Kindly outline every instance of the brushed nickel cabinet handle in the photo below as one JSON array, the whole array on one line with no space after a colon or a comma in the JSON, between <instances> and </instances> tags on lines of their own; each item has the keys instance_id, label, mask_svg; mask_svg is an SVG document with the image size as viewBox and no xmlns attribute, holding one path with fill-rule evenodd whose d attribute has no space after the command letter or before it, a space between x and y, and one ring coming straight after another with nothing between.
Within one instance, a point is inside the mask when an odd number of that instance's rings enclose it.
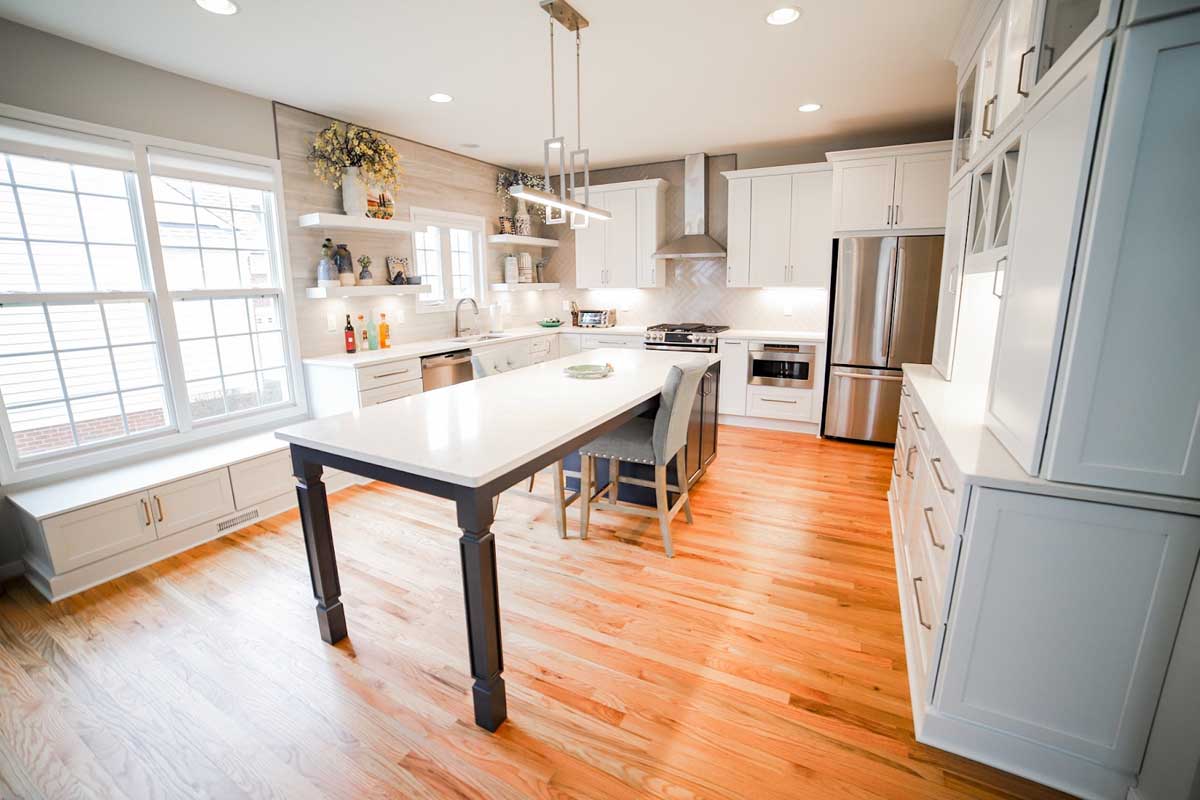
<instances>
[{"instance_id":1,"label":"brushed nickel cabinet handle","mask_svg":"<svg viewBox=\"0 0 1200 800\"><path fill-rule=\"evenodd\" d=\"M917 451L917 447L914 445L908 448L905 464L905 471L909 478L915 477L911 466L912 456Z\"/></svg>"},{"instance_id":2,"label":"brushed nickel cabinet handle","mask_svg":"<svg viewBox=\"0 0 1200 800\"><path fill-rule=\"evenodd\" d=\"M997 260L994 266L992 290L993 295L999 299L1002 299L1004 290L1002 281L1000 284L1000 290L997 292L997 285L998 279L1001 273L1000 269L1000 265L1007 262L1007 256L1004 256Z\"/></svg>"},{"instance_id":3,"label":"brushed nickel cabinet handle","mask_svg":"<svg viewBox=\"0 0 1200 800\"><path fill-rule=\"evenodd\" d=\"M946 483L942 475L939 465L942 460L939 456L930 460L930 464L939 485L942 490L951 494L955 494L955 490Z\"/></svg>"},{"instance_id":4,"label":"brushed nickel cabinet handle","mask_svg":"<svg viewBox=\"0 0 1200 800\"><path fill-rule=\"evenodd\" d=\"M944 544L938 541L934 535L931 514L933 510L933 506L925 506L922 510L929 537L932 544L937 548L943 550L945 549Z\"/></svg>"},{"instance_id":5,"label":"brushed nickel cabinet handle","mask_svg":"<svg viewBox=\"0 0 1200 800\"><path fill-rule=\"evenodd\" d=\"M915 410L911 412L911 416L917 428L921 431L925 431L926 427L922 425L918 417L919 413Z\"/></svg>"},{"instance_id":6,"label":"brushed nickel cabinet handle","mask_svg":"<svg viewBox=\"0 0 1200 800\"><path fill-rule=\"evenodd\" d=\"M1018 94L1024 97L1029 97L1029 91L1023 88L1026 63L1026 58L1036 51L1036 46L1032 46L1022 54L1019 63L1018 79L1016 85L1016 90Z\"/></svg>"},{"instance_id":7,"label":"brushed nickel cabinet handle","mask_svg":"<svg viewBox=\"0 0 1200 800\"><path fill-rule=\"evenodd\" d=\"M405 374L410 371L407 367L399 370L391 372L383 373L372 376L375 379L385 378Z\"/></svg>"},{"instance_id":8,"label":"brushed nickel cabinet handle","mask_svg":"<svg viewBox=\"0 0 1200 800\"><path fill-rule=\"evenodd\" d=\"M994 95L985 103L980 135L985 138L991 138L994 133L994 121L991 120L994 115L994 109L999 95Z\"/></svg>"},{"instance_id":9,"label":"brushed nickel cabinet handle","mask_svg":"<svg viewBox=\"0 0 1200 800\"><path fill-rule=\"evenodd\" d=\"M892 206L890 203L887 207L887 215L886 224L890 226L892 223Z\"/></svg>"},{"instance_id":10,"label":"brushed nickel cabinet handle","mask_svg":"<svg viewBox=\"0 0 1200 800\"><path fill-rule=\"evenodd\" d=\"M919 624L928 630L932 630L932 625L925 621L921 605L918 583L924 580L922 577L916 577L912 579L917 613Z\"/></svg>"},{"instance_id":11,"label":"brushed nickel cabinet handle","mask_svg":"<svg viewBox=\"0 0 1200 800\"><path fill-rule=\"evenodd\" d=\"M156 495L154 498L156 504L157 510L157 522L164 522L164 515L162 503L160 497Z\"/></svg>"},{"instance_id":12,"label":"brushed nickel cabinet handle","mask_svg":"<svg viewBox=\"0 0 1200 800\"><path fill-rule=\"evenodd\" d=\"M901 389L901 394L906 397L910 397L911 395L906 384L902 384Z\"/></svg>"},{"instance_id":13,"label":"brushed nickel cabinet handle","mask_svg":"<svg viewBox=\"0 0 1200 800\"><path fill-rule=\"evenodd\" d=\"M907 430L907 427L903 420L902 414L897 420L898 426L901 430Z\"/></svg>"},{"instance_id":14,"label":"brushed nickel cabinet handle","mask_svg":"<svg viewBox=\"0 0 1200 800\"><path fill-rule=\"evenodd\" d=\"M893 224L900 224L901 220L901 207L898 203L894 208L894 217Z\"/></svg>"},{"instance_id":15,"label":"brushed nickel cabinet handle","mask_svg":"<svg viewBox=\"0 0 1200 800\"><path fill-rule=\"evenodd\" d=\"M761 400L765 402L779 403L784 404L795 404L798 402L795 400L786 400L771 398L762 397Z\"/></svg>"},{"instance_id":16,"label":"brushed nickel cabinet handle","mask_svg":"<svg viewBox=\"0 0 1200 800\"><path fill-rule=\"evenodd\" d=\"M152 522L149 505L145 499L141 499L140 502L142 506L144 514L145 520L145 526L150 526Z\"/></svg>"}]
</instances>

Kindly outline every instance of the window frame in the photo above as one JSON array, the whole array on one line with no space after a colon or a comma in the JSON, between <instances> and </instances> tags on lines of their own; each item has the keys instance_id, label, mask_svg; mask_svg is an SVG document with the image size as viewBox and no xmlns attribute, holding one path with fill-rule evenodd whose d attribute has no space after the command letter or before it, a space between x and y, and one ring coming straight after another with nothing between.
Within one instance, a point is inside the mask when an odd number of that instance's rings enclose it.
<instances>
[{"instance_id":1,"label":"window frame","mask_svg":"<svg viewBox=\"0 0 1200 800\"><path fill-rule=\"evenodd\" d=\"M134 163L127 176L137 249L148 288L134 291L54 292L0 292L0 299L39 305L64 296L76 296L89 302L102 302L128 295L147 300L161 360L169 425L160 429L60 451L19 458L5 406L0 402L0 484L8 486L75 471L108 466L256 430L264 430L307 417L308 404L303 381L295 297L288 243L281 161L275 159L86 122L0 103L0 116L24 122L107 139L131 149ZM269 288L169 290L151 183L149 148L171 150L189 155L265 168L271 173L269 207L264 212L268 255L272 259L277 285ZM290 389L288 402L228 413L208 419L192 421L174 308L176 296L217 298L272 296L280 307L280 328L284 343L285 367ZM70 161L70 152L48 151L41 158ZM89 163L85 153L77 163Z\"/></svg>"},{"instance_id":2,"label":"window frame","mask_svg":"<svg viewBox=\"0 0 1200 800\"><path fill-rule=\"evenodd\" d=\"M416 225L432 225L441 228L441 272L444 298L436 301L424 300L422 293L415 296L416 313L454 313L457 301L453 296L453 255L450 228L470 231L475 238L476 246L475 282L477 291L472 295L480 307L487 303L488 281L488 258L487 223L485 217L465 213L418 207L411 207L410 220ZM416 234L410 236L411 264L416 269L417 259Z\"/></svg>"}]
</instances>

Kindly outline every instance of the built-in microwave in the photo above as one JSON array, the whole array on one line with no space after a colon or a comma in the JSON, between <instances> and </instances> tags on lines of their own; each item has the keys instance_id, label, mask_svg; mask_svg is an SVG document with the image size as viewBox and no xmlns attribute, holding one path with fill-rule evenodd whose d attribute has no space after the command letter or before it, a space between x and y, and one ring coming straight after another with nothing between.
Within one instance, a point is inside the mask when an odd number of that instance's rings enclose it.
<instances>
[{"instance_id":1,"label":"built-in microwave","mask_svg":"<svg viewBox=\"0 0 1200 800\"><path fill-rule=\"evenodd\" d=\"M752 385L762 385L802 389L809 389L813 388L816 365L816 346L807 344L752 343L749 349L748 370L748 383Z\"/></svg>"}]
</instances>

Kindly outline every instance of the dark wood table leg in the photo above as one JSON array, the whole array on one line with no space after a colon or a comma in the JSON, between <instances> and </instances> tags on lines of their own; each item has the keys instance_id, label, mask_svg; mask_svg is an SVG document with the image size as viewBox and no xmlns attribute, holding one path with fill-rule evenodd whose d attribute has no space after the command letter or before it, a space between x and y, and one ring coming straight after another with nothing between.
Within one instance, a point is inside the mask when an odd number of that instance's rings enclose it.
<instances>
[{"instance_id":1,"label":"dark wood table leg","mask_svg":"<svg viewBox=\"0 0 1200 800\"><path fill-rule=\"evenodd\" d=\"M493 733L507 717L505 686L501 675L503 668L495 542L490 527L493 521L492 495L465 489L457 499L457 517L463 535L459 539L472 677L475 723Z\"/></svg>"},{"instance_id":2,"label":"dark wood table leg","mask_svg":"<svg viewBox=\"0 0 1200 800\"><path fill-rule=\"evenodd\" d=\"M308 462L292 447L293 472L297 480L297 495L314 597L317 601L316 610L321 639L333 645L347 636L344 608L340 600L341 592L334 549L326 488L321 478L324 468L318 463Z\"/></svg>"}]
</instances>

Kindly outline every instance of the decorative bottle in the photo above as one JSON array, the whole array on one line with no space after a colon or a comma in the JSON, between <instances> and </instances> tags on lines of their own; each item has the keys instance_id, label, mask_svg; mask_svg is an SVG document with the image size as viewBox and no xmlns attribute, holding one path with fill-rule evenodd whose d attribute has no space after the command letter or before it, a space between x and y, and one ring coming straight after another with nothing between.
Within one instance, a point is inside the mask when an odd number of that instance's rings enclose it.
<instances>
[{"instance_id":1,"label":"decorative bottle","mask_svg":"<svg viewBox=\"0 0 1200 800\"><path fill-rule=\"evenodd\" d=\"M345 351L349 354L355 354L357 349L355 333L349 314L346 314L346 325L344 331Z\"/></svg>"},{"instance_id":2,"label":"decorative bottle","mask_svg":"<svg viewBox=\"0 0 1200 800\"><path fill-rule=\"evenodd\" d=\"M390 349L390 326L386 319L386 313L380 312L380 320L378 328L379 349Z\"/></svg>"}]
</instances>

